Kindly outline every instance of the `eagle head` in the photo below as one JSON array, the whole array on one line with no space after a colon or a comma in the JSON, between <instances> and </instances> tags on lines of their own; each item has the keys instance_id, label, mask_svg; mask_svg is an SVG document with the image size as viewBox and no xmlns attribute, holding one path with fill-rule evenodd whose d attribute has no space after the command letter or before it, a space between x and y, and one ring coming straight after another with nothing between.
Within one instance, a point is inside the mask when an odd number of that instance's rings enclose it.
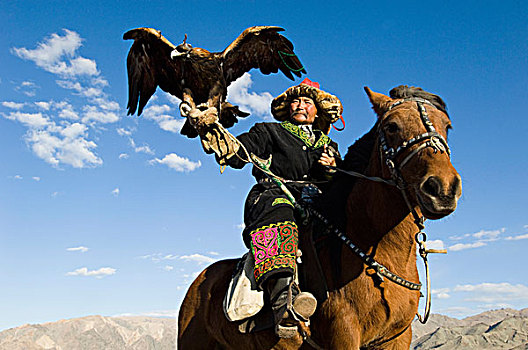
<instances>
[{"instance_id":1,"label":"eagle head","mask_svg":"<svg viewBox=\"0 0 528 350\"><path fill-rule=\"evenodd\" d=\"M193 48L191 44L186 43L187 38L187 34L186 33L183 42L177 46L176 47L171 53L171 58L173 59L177 57L183 56L187 56L192 49Z\"/></svg>"}]
</instances>

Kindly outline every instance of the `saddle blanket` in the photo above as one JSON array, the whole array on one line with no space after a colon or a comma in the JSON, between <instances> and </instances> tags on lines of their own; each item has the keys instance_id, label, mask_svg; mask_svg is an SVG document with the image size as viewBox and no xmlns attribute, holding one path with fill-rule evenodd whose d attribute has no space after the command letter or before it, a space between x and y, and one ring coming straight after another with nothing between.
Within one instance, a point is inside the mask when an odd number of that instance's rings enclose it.
<instances>
[{"instance_id":1,"label":"saddle blanket","mask_svg":"<svg viewBox=\"0 0 528 350\"><path fill-rule=\"evenodd\" d=\"M237 266L237 270L230 282L227 292L224 298L223 304L224 312L228 320L235 321L246 319L255 315L261 310L264 304L264 292L257 290L257 286L253 272L255 263L252 253L246 253L241 259L239 266L243 264L242 269Z\"/></svg>"}]
</instances>

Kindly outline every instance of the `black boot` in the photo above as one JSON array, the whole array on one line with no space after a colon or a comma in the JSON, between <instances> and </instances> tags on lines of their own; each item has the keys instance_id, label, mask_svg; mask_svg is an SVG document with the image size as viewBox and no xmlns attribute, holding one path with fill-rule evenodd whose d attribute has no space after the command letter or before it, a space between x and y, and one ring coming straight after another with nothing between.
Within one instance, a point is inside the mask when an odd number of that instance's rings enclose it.
<instances>
[{"instance_id":1,"label":"black boot","mask_svg":"<svg viewBox=\"0 0 528 350\"><path fill-rule=\"evenodd\" d=\"M289 338L294 336L297 332L297 326L300 321L308 321L309 317L314 313L317 303L316 299L309 293L301 292L291 276L271 278L266 283L266 289L269 294L274 317L275 331L278 336L282 338Z\"/></svg>"},{"instance_id":2,"label":"black boot","mask_svg":"<svg viewBox=\"0 0 528 350\"><path fill-rule=\"evenodd\" d=\"M281 338L292 338L297 332L297 323L290 316L288 305L289 304L291 309L293 295L290 292L293 279L291 276L284 276L282 277L270 277L266 282L265 286L269 296L274 319L275 333Z\"/></svg>"}]
</instances>

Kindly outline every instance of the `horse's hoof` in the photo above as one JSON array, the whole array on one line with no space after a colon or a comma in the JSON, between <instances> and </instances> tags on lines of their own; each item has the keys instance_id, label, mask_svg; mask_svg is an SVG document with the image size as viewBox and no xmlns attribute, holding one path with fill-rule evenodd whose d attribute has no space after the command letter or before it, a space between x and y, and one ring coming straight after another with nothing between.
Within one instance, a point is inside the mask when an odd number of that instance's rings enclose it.
<instances>
[{"instance_id":1,"label":"horse's hoof","mask_svg":"<svg viewBox=\"0 0 528 350\"><path fill-rule=\"evenodd\" d=\"M307 292L302 292L296 296L293 302L293 311L301 320L306 322L314 313L316 309L317 305L317 301L311 293Z\"/></svg>"},{"instance_id":2,"label":"horse's hoof","mask_svg":"<svg viewBox=\"0 0 528 350\"><path fill-rule=\"evenodd\" d=\"M279 324L277 326L276 324L275 332L278 337L286 339L294 337L298 332L297 331L297 325L288 326Z\"/></svg>"}]
</instances>

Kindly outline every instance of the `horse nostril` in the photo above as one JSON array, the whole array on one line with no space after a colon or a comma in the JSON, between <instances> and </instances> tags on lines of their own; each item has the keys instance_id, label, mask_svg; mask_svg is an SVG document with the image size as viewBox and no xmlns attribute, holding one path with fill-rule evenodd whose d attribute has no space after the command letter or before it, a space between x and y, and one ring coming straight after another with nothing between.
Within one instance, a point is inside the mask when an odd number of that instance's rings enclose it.
<instances>
[{"instance_id":1,"label":"horse nostril","mask_svg":"<svg viewBox=\"0 0 528 350\"><path fill-rule=\"evenodd\" d=\"M457 176L453 182L450 189L451 190L450 193L454 196L460 196L461 194L462 188L461 180L459 176Z\"/></svg>"},{"instance_id":2,"label":"horse nostril","mask_svg":"<svg viewBox=\"0 0 528 350\"><path fill-rule=\"evenodd\" d=\"M421 190L425 193L431 196L435 197L439 196L441 188L441 185L439 181L436 177L430 176L427 180L423 182L421 186Z\"/></svg>"}]
</instances>

